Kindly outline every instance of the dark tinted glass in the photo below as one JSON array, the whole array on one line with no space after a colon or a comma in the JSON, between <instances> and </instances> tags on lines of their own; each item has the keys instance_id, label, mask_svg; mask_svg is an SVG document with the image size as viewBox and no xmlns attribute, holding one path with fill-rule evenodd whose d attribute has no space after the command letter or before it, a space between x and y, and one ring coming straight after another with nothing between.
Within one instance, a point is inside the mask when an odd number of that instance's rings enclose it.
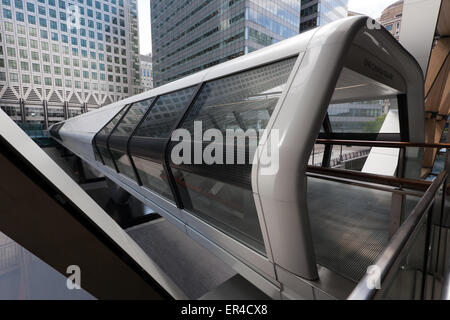
<instances>
[{"instance_id":1,"label":"dark tinted glass","mask_svg":"<svg viewBox=\"0 0 450 320\"><path fill-rule=\"evenodd\" d=\"M120 122L114 130L111 135L110 142L110 150L112 154L118 170L120 173L136 181L137 179L134 172L131 161L127 153L126 147L126 143L122 145L124 147L119 150L111 146L113 145L112 141L114 137L123 137L126 139L131 136L136 127L142 119L150 106L152 105L154 98L149 99L134 103L128 110L127 112Z\"/></svg>"},{"instance_id":2,"label":"dark tinted glass","mask_svg":"<svg viewBox=\"0 0 450 320\"><path fill-rule=\"evenodd\" d=\"M151 98L146 100L135 103L131 106L126 114L112 134L112 136L130 136L138 123L139 123L148 109L151 105L155 98Z\"/></svg>"},{"instance_id":3,"label":"dark tinted glass","mask_svg":"<svg viewBox=\"0 0 450 320\"><path fill-rule=\"evenodd\" d=\"M134 172L130 159L127 153L121 151L115 150L110 148L111 153L117 166L118 171L122 174L137 182L137 179Z\"/></svg>"},{"instance_id":4,"label":"dark tinted glass","mask_svg":"<svg viewBox=\"0 0 450 320\"><path fill-rule=\"evenodd\" d=\"M125 113L128 107L129 106L125 106L101 131L97 134L95 142L102 157L106 165L110 167L115 169L114 163L107 148L103 145L98 143L97 141L97 137L100 136L109 136L109 135L117 124L121 118Z\"/></svg>"},{"instance_id":5,"label":"dark tinted glass","mask_svg":"<svg viewBox=\"0 0 450 320\"><path fill-rule=\"evenodd\" d=\"M169 138L171 135L171 131L173 127L181 117L183 112L190 102L195 91L195 87L191 87L171 93L166 95L160 96L152 109L137 130L136 135L137 136L156 138Z\"/></svg>"},{"instance_id":6,"label":"dark tinted glass","mask_svg":"<svg viewBox=\"0 0 450 320\"><path fill-rule=\"evenodd\" d=\"M157 101L137 130L135 136L140 137L144 137L152 139L169 139L171 135L173 128L182 116L184 111L190 103L195 92L195 87L190 87L158 97ZM162 164L133 155L133 160L143 185L147 188L157 193L167 199L173 202L174 200L167 175ZM161 153L161 162L164 157Z\"/></svg>"},{"instance_id":7,"label":"dark tinted glass","mask_svg":"<svg viewBox=\"0 0 450 320\"><path fill-rule=\"evenodd\" d=\"M265 128L283 90L286 82L292 70L297 58L293 58L238 74L212 81L207 83L198 98L182 127L193 132L194 121L202 121L202 126L204 131L212 128L224 131L228 129L241 129L245 130L252 129L259 131Z\"/></svg>"},{"instance_id":8,"label":"dark tinted glass","mask_svg":"<svg viewBox=\"0 0 450 320\"><path fill-rule=\"evenodd\" d=\"M212 165L188 164L176 165L172 164L172 168L185 208L200 218L262 254L266 252L250 183L251 163L246 164L218 164ZM297 58L296 57L223 78L206 83L181 127L190 131L193 138L194 122L201 122L203 131L210 129L217 129L224 133L228 129L241 129L245 131L251 129L257 133L265 129L283 91ZM258 139L258 134L249 134L249 139ZM239 148L235 149L239 152L245 152L245 148Z\"/></svg>"},{"instance_id":9,"label":"dark tinted glass","mask_svg":"<svg viewBox=\"0 0 450 320\"><path fill-rule=\"evenodd\" d=\"M152 191L153 191L174 203L174 197L170 188L169 181L164 168L162 164L147 160L139 157L133 156L133 160L143 185L144 186Z\"/></svg>"},{"instance_id":10,"label":"dark tinted glass","mask_svg":"<svg viewBox=\"0 0 450 320\"><path fill-rule=\"evenodd\" d=\"M126 106L99 132L98 135L108 135L112 132L114 128L117 124L121 118L125 113L127 111L127 107L129 106Z\"/></svg>"}]
</instances>

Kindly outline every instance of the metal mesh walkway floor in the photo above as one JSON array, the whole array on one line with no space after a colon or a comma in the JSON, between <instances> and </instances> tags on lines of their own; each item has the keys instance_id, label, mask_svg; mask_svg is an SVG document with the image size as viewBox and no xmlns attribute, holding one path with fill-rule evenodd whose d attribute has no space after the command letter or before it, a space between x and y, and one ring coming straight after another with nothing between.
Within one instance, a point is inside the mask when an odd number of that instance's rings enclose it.
<instances>
[{"instance_id":1,"label":"metal mesh walkway floor","mask_svg":"<svg viewBox=\"0 0 450 320\"><path fill-rule=\"evenodd\" d=\"M388 243L389 227L389 217L391 205L391 193L312 178L308 178L308 208L312 230L317 263L353 281L358 282L366 272L368 266L372 265ZM416 203L414 199L408 199L406 204L407 210Z\"/></svg>"}]
</instances>

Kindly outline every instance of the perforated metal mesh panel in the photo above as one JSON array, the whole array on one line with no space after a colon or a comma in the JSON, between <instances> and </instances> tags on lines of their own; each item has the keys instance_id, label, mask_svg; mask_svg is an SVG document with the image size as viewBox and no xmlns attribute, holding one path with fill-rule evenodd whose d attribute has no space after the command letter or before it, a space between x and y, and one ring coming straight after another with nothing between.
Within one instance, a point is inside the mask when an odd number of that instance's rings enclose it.
<instances>
[{"instance_id":1,"label":"perforated metal mesh panel","mask_svg":"<svg viewBox=\"0 0 450 320\"><path fill-rule=\"evenodd\" d=\"M372 265L388 243L389 225L389 216L391 204L391 197L390 193L321 180L308 178L308 209L311 222L315 250L318 263L357 283L366 272L368 266Z\"/></svg>"}]
</instances>

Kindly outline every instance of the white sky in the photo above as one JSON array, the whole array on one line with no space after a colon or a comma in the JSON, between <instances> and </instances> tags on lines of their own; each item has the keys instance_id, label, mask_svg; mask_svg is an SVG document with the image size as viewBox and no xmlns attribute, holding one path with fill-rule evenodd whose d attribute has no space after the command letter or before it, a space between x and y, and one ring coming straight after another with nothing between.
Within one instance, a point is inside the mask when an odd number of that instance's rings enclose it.
<instances>
[{"instance_id":1,"label":"white sky","mask_svg":"<svg viewBox=\"0 0 450 320\"><path fill-rule=\"evenodd\" d=\"M140 50L141 54L147 54L152 52L151 29L150 6L150 0L138 0L139 24L139 32ZM367 15L373 18L379 18L383 10L388 6L398 0L349 0L349 5L348 9L359 13Z\"/></svg>"},{"instance_id":2,"label":"white sky","mask_svg":"<svg viewBox=\"0 0 450 320\"><path fill-rule=\"evenodd\" d=\"M363 14L367 15L373 18L379 18L383 10L387 7L398 0L348 0L348 10L353 11Z\"/></svg>"},{"instance_id":3,"label":"white sky","mask_svg":"<svg viewBox=\"0 0 450 320\"><path fill-rule=\"evenodd\" d=\"M150 0L138 0L139 35L140 49L140 54L147 54L152 52L151 28L150 5Z\"/></svg>"}]
</instances>

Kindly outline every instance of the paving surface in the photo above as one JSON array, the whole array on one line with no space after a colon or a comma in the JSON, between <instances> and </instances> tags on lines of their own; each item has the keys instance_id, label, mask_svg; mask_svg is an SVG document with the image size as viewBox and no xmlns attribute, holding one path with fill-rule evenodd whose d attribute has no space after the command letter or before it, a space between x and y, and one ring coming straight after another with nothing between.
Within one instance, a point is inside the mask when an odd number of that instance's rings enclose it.
<instances>
[{"instance_id":1,"label":"paving surface","mask_svg":"<svg viewBox=\"0 0 450 320\"><path fill-rule=\"evenodd\" d=\"M191 299L197 299L218 286L236 274L234 271L204 248L195 242L174 226L163 219L127 229L128 233L142 248L180 288Z\"/></svg>"}]
</instances>

